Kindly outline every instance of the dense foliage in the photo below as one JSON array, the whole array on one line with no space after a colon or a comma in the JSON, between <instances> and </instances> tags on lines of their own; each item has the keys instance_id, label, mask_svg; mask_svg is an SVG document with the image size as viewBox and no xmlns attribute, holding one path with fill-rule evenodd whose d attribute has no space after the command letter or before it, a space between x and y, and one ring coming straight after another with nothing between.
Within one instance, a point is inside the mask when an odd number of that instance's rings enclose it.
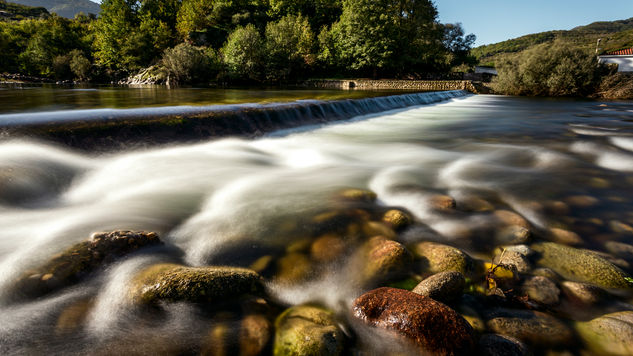
<instances>
[{"instance_id":1,"label":"dense foliage","mask_svg":"<svg viewBox=\"0 0 633 356\"><path fill-rule=\"evenodd\" d=\"M364 76L369 77L421 77L431 73L446 72L464 63L473 64L468 52L474 41L474 35L466 36L459 24L440 25L436 8L431 0L102 0L99 18L81 15L69 20L53 15L46 18L17 21L0 21L0 72L14 72L57 79L106 80L121 79L150 66L168 73L171 81L190 82L230 81L235 82L281 82L298 80L309 76L320 77Z\"/></svg>"},{"instance_id":2,"label":"dense foliage","mask_svg":"<svg viewBox=\"0 0 633 356\"><path fill-rule=\"evenodd\" d=\"M525 51L514 61L505 63L498 67L499 75L494 84L496 91L507 94L516 95L543 96L582 96L593 93L599 81L602 69L598 64L596 56L590 51L586 51L558 42L551 44L542 44Z\"/></svg>"},{"instance_id":3,"label":"dense foliage","mask_svg":"<svg viewBox=\"0 0 633 356\"><path fill-rule=\"evenodd\" d=\"M82 13L86 15L93 14L98 14L100 10L99 4L89 0L10 0L11 2L31 7L42 7L47 9L51 13L55 13L60 16L73 19L77 14Z\"/></svg>"}]
</instances>

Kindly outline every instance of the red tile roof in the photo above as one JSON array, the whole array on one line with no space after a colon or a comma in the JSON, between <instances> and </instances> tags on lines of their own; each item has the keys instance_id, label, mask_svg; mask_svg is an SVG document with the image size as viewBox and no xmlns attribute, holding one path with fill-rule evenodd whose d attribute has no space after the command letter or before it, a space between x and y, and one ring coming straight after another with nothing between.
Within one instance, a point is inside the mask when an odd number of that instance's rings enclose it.
<instances>
[{"instance_id":1,"label":"red tile roof","mask_svg":"<svg viewBox=\"0 0 633 356\"><path fill-rule=\"evenodd\" d=\"M633 48L629 48L627 49L617 50L615 51L607 52L606 55L633 55Z\"/></svg>"}]
</instances>

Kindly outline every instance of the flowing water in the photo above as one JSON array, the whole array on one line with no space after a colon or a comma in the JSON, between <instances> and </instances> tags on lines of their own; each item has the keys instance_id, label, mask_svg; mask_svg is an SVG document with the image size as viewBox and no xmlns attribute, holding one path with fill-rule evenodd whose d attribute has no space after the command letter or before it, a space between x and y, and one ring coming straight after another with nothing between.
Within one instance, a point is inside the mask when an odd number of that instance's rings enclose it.
<instances>
[{"instance_id":1,"label":"flowing water","mask_svg":"<svg viewBox=\"0 0 633 356\"><path fill-rule=\"evenodd\" d=\"M310 260L310 241L320 233L309 230L315 216L343 209L334 197L345 188L372 189L379 196L374 208L399 207L413 214L416 223L397 237L405 246L428 238L458 247L483 260L490 259L495 242L487 235L476 234L494 224L491 212L465 208L471 202L485 200L496 209L512 210L524 216L538 232L559 226L579 233L583 246L604 252L605 241L633 242L633 178L633 104L582 101L528 99L481 95L453 98L443 102L376 113L325 126L278 131L257 140L226 138L207 142L97 155L80 153L50 144L5 137L0 144L0 353L9 354L194 352L217 322L217 315L186 303L170 303L149 316L129 302L125 291L136 271L156 262L174 262L192 266L217 265L248 266L265 256L272 256L272 272L262 272L271 301L280 306L317 302L337 312L350 339L363 341L362 331L345 324L351 301L364 291L354 281L358 270L349 266L346 257L320 263ZM99 270L80 283L34 300L16 300L12 285L21 274L96 232L122 229L156 231L166 245L140 251ZM308 273L290 282L275 278L275 261L291 252L308 257ZM81 325L72 332L59 332L61 312L89 300ZM430 200L438 194L451 196L457 201L457 212L433 211ZM567 202L567 211L551 213L555 202ZM580 197L592 197L590 204L573 205ZM379 342L369 342L369 349L380 350Z\"/></svg>"}]
</instances>

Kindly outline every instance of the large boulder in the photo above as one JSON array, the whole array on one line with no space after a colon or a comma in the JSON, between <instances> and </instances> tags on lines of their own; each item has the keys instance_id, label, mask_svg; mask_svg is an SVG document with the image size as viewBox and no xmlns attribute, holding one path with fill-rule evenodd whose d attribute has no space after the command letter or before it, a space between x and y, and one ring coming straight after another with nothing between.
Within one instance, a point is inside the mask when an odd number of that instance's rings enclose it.
<instances>
[{"instance_id":1,"label":"large boulder","mask_svg":"<svg viewBox=\"0 0 633 356\"><path fill-rule=\"evenodd\" d=\"M344 335L342 331L338 326L333 313L319 307L306 305L290 307L280 315L275 322L275 333L273 349L273 355L278 356L289 356L342 355L344 348Z\"/></svg>"},{"instance_id":2,"label":"large boulder","mask_svg":"<svg viewBox=\"0 0 633 356\"><path fill-rule=\"evenodd\" d=\"M243 268L218 266L200 267L190 267L173 264L156 264L142 271L133 279L129 292L131 298L135 303L150 304L160 301L174 302L178 301L199 302L214 302L227 300L245 294L257 294L263 292L261 277L254 271Z\"/></svg>"},{"instance_id":3,"label":"large boulder","mask_svg":"<svg viewBox=\"0 0 633 356\"><path fill-rule=\"evenodd\" d=\"M530 248L539 253L537 262L541 265L550 268L565 278L569 280L588 283L609 289L627 289L633 286L628 275L618 267L606 260L591 252L549 242L534 243Z\"/></svg>"},{"instance_id":4,"label":"large boulder","mask_svg":"<svg viewBox=\"0 0 633 356\"><path fill-rule=\"evenodd\" d=\"M423 354L442 355L467 355L472 353L474 346L473 330L466 320L455 311L447 306L430 298L406 290L384 287L367 292L356 299L353 304L353 316L367 325L391 332L409 343Z\"/></svg>"},{"instance_id":5,"label":"large boulder","mask_svg":"<svg viewBox=\"0 0 633 356\"><path fill-rule=\"evenodd\" d=\"M34 298L76 283L95 270L143 247L162 244L157 234L153 232L135 231L112 231L93 234L92 238L74 245L66 250L50 259L47 263L26 272L16 282L15 288L19 294Z\"/></svg>"},{"instance_id":6,"label":"large boulder","mask_svg":"<svg viewBox=\"0 0 633 356\"><path fill-rule=\"evenodd\" d=\"M598 355L609 355L618 356L633 355L633 311L625 311L605 315L587 322L580 322L576 324L576 330L584 342L588 349Z\"/></svg>"}]
</instances>

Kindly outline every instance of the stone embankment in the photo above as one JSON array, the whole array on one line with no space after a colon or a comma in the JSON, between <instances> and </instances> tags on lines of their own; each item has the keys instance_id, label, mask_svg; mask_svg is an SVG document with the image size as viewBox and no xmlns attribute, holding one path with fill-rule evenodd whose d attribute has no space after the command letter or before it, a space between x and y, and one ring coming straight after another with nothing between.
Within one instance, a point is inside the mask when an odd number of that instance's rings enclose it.
<instances>
[{"instance_id":1,"label":"stone embankment","mask_svg":"<svg viewBox=\"0 0 633 356\"><path fill-rule=\"evenodd\" d=\"M434 91L466 90L472 93L479 94L485 94L491 91L481 82L466 80L377 80L355 79L353 80L310 80L305 82L304 86L312 88L353 90L401 90Z\"/></svg>"}]
</instances>

